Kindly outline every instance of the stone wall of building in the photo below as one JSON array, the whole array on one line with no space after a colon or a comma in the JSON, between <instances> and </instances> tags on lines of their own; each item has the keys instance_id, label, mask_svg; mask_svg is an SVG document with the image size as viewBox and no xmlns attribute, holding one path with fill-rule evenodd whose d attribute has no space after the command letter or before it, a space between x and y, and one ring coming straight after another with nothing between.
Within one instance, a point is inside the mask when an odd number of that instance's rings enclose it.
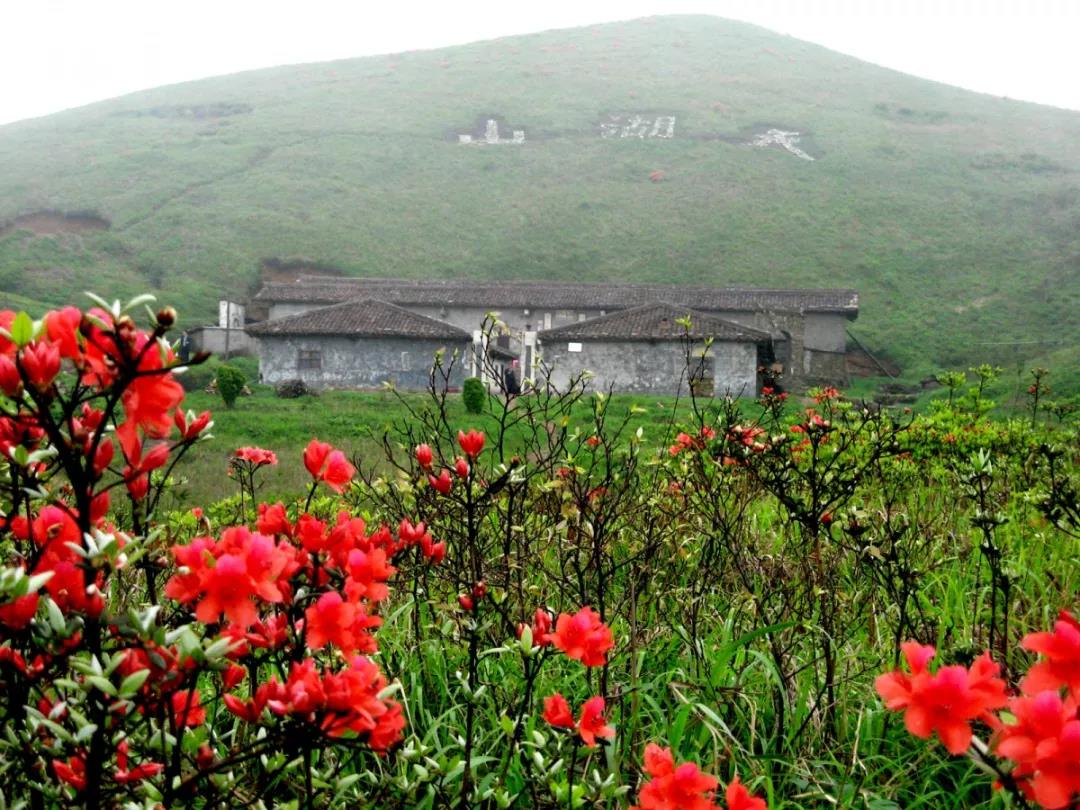
<instances>
[{"instance_id":1,"label":"stone wall of building","mask_svg":"<svg viewBox=\"0 0 1080 810\"><path fill-rule=\"evenodd\" d=\"M191 348L192 354L203 351L207 351L219 356L248 355L255 353L254 340L245 332L243 328L226 330L225 328L213 326L195 327L188 331L191 341ZM226 344L229 345L226 353Z\"/></svg>"},{"instance_id":2,"label":"stone wall of building","mask_svg":"<svg viewBox=\"0 0 1080 810\"><path fill-rule=\"evenodd\" d=\"M553 368L549 381L558 387L565 387L570 378L584 370L592 372L591 389L605 392L609 387L618 392L664 395L687 394L687 375L685 350L681 341L595 341L572 343L563 341L543 344L540 351L544 363ZM757 392L757 346L752 343L717 342L710 348L709 355L713 360L714 395L754 396ZM581 351L569 351L579 345Z\"/></svg>"},{"instance_id":3,"label":"stone wall of building","mask_svg":"<svg viewBox=\"0 0 1080 810\"><path fill-rule=\"evenodd\" d=\"M768 332L773 335L776 360L784 366L783 386L789 390L800 390L825 382L843 386L847 381L846 365L842 357L846 347L847 317L841 313L757 312L723 310L706 312L717 317ZM505 308L489 307L479 302L474 306L447 305L443 306L406 306L410 311L446 322L471 333L478 329L487 313L493 310L515 333L534 332L579 322L609 313L583 304L575 309L557 309L540 306L525 308ZM273 304L270 308L270 318L278 318L298 314L323 306L310 304ZM527 366L529 358L522 348L521 364Z\"/></svg>"},{"instance_id":4,"label":"stone wall of building","mask_svg":"<svg viewBox=\"0 0 1080 810\"><path fill-rule=\"evenodd\" d=\"M461 355L455 365L450 385L460 387L465 375L465 355L469 344L454 345L430 339L392 338L361 338L318 336L264 336L259 338L260 380L271 385L298 378L314 388L379 388L391 380L401 390L420 390L427 387L434 356L439 349L446 348L448 362L450 353L456 349Z\"/></svg>"}]
</instances>

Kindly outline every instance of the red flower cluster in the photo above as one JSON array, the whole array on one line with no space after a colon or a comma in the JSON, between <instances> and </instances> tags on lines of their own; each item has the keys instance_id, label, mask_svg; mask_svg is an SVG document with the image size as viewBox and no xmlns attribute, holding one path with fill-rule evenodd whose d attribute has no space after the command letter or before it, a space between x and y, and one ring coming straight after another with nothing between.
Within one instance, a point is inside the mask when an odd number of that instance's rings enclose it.
<instances>
[{"instance_id":1,"label":"red flower cluster","mask_svg":"<svg viewBox=\"0 0 1080 810\"><path fill-rule=\"evenodd\" d=\"M684 432L680 432L676 437L675 444L669 447L669 454L674 457L685 450L692 450L704 448L706 442L715 438L715 430L709 426L703 426L700 431L697 437L692 436Z\"/></svg>"},{"instance_id":2,"label":"red flower cluster","mask_svg":"<svg viewBox=\"0 0 1080 810\"><path fill-rule=\"evenodd\" d=\"M479 456L485 444L485 436L483 432L476 431L475 429L471 429L466 433L459 430L458 435L458 442L462 450L470 459L474 459Z\"/></svg>"},{"instance_id":3,"label":"red flower cluster","mask_svg":"<svg viewBox=\"0 0 1080 810\"><path fill-rule=\"evenodd\" d=\"M32 521L21 515L14 517L9 524L10 533L18 540L33 544L38 550L38 561L33 570L34 574L52 573L44 589L64 613L78 613L96 617L104 609L104 599L100 592L104 582L104 573L99 573L88 583L80 558L75 550L82 540L77 522L77 512L68 506L43 506ZM32 594L0 607L0 621L15 629L25 627L36 611L38 595Z\"/></svg>"},{"instance_id":4,"label":"red flower cluster","mask_svg":"<svg viewBox=\"0 0 1080 810\"><path fill-rule=\"evenodd\" d=\"M586 606L575 614L560 614L557 620L555 632L546 636L554 646L565 653L571 659L579 660L586 666L603 666L606 662L606 654L614 645L611 629L601 621L599 614Z\"/></svg>"},{"instance_id":5,"label":"red flower cluster","mask_svg":"<svg viewBox=\"0 0 1080 810\"><path fill-rule=\"evenodd\" d=\"M761 453L769 448L769 444L760 438L766 433L765 428L755 425L735 425L729 429L728 436L729 441L753 453Z\"/></svg>"},{"instance_id":6,"label":"red flower cluster","mask_svg":"<svg viewBox=\"0 0 1080 810\"><path fill-rule=\"evenodd\" d=\"M911 674L896 671L879 676L874 685L890 710L905 710L905 726L912 735L925 739L936 733L951 754L960 754L968 749L972 736L971 721L978 719L993 724L992 710L1002 708L1007 702L1005 682L999 677L1000 669L985 652L969 669L959 665L942 667L932 675L926 667L935 654L934 648L909 641L901 646Z\"/></svg>"},{"instance_id":7,"label":"red flower cluster","mask_svg":"<svg viewBox=\"0 0 1080 810\"><path fill-rule=\"evenodd\" d=\"M341 493L355 474L356 470L347 460L343 452L335 449L329 444L312 439L303 453L303 459L306 468L316 482L323 481L336 492Z\"/></svg>"},{"instance_id":8,"label":"red flower cluster","mask_svg":"<svg viewBox=\"0 0 1080 810\"><path fill-rule=\"evenodd\" d=\"M1014 764L1004 769L1021 792L1040 807L1055 810L1074 806L1080 798L1080 704L1077 699L1080 688L1080 624L1069 614L1062 611L1052 631L1027 634L1021 646L1041 656L1021 682L1019 694L1006 698L1004 683L997 676L998 668L985 652L968 670L959 666L943 667L932 677L925 668L934 650L910 641L903 646L912 674L888 673L877 678L877 687L890 709L906 709L905 724L914 735L926 738L935 730L952 754L965 752L971 739L970 719L980 718L995 731L990 750ZM989 709L1006 709L1000 718L989 714Z\"/></svg>"},{"instance_id":9,"label":"red flower cluster","mask_svg":"<svg viewBox=\"0 0 1080 810\"><path fill-rule=\"evenodd\" d=\"M535 612L533 621L530 628L533 646L545 647L551 643L551 638L550 634L552 623L552 616L545 608L537 608ZM516 636L520 639L526 626L525 624L518 624Z\"/></svg>"},{"instance_id":10,"label":"red flower cluster","mask_svg":"<svg viewBox=\"0 0 1080 810\"><path fill-rule=\"evenodd\" d=\"M714 803L714 794L720 783L716 778L701 772L697 764L690 762L676 765L672 751L651 743L646 746L644 757L644 768L651 778L639 791L638 803L630 810L723 810L722 806ZM725 799L727 810L767 810L766 802L762 798L753 797L736 777L726 788Z\"/></svg>"},{"instance_id":11,"label":"red flower cluster","mask_svg":"<svg viewBox=\"0 0 1080 810\"><path fill-rule=\"evenodd\" d=\"M338 737L350 732L366 736L369 746L376 751L385 751L399 739L405 724L400 705L393 701L379 699L379 694L386 686L385 677L371 660L362 656L351 657L348 668L336 673L321 672L311 657L293 664L284 684L273 677L256 689L254 696L245 701L231 694L225 695L224 702L232 713L247 722L259 723L265 707L278 716L291 716L315 726L331 737Z\"/></svg>"},{"instance_id":12,"label":"red flower cluster","mask_svg":"<svg viewBox=\"0 0 1080 810\"><path fill-rule=\"evenodd\" d=\"M258 618L255 599L270 603L282 603L290 591L289 579L300 566L296 550L286 542L275 543L272 537L253 533L245 526L226 529L219 540L208 537L195 538L190 545L172 547L173 554L182 569L166 583L165 595L182 603L197 601L196 618L203 623L217 623L223 614L228 621L244 628L250 627Z\"/></svg>"},{"instance_id":13,"label":"red flower cluster","mask_svg":"<svg viewBox=\"0 0 1080 810\"><path fill-rule=\"evenodd\" d=\"M575 722L569 704L559 692L544 699L544 711L543 716L546 722L555 727L570 730L575 730L584 744L589 747L595 747L597 738L612 739L615 735L615 729L607 724L603 715L605 708L605 702L602 696L593 696L582 705L579 719Z\"/></svg>"},{"instance_id":14,"label":"red flower cluster","mask_svg":"<svg viewBox=\"0 0 1080 810\"><path fill-rule=\"evenodd\" d=\"M233 457L239 460L247 462L255 466L272 465L276 465L278 461L276 454L272 451L267 450L257 447L240 447L235 452Z\"/></svg>"}]
</instances>

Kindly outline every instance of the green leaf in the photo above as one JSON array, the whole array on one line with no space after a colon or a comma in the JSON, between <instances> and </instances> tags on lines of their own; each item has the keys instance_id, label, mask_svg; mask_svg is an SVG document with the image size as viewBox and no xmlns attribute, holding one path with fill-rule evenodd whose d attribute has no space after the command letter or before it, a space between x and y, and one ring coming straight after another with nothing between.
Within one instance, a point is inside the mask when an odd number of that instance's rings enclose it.
<instances>
[{"instance_id":1,"label":"green leaf","mask_svg":"<svg viewBox=\"0 0 1080 810\"><path fill-rule=\"evenodd\" d=\"M51 598L46 598L45 602L48 614L49 623L53 630L58 633L62 633L66 628L66 620L61 610Z\"/></svg>"},{"instance_id":2,"label":"green leaf","mask_svg":"<svg viewBox=\"0 0 1080 810\"><path fill-rule=\"evenodd\" d=\"M34 329L33 321L26 312L20 311L13 320L10 331L12 342L16 344L20 348L30 343L33 339Z\"/></svg>"},{"instance_id":3,"label":"green leaf","mask_svg":"<svg viewBox=\"0 0 1080 810\"><path fill-rule=\"evenodd\" d=\"M150 673L150 669L143 669L135 672L123 679L119 688L119 695L122 697L129 697L135 694L146 681Z\"/></svg>"},{"instance_id":4,"label":"green leaf","mask_svg":"<svg viewBox=\"0 0 1080 810\"><path fill-rule=\"evenodd\" d=\"M111 697L117 697L117 689L109 680L101 676L94 675L86 676L86 682Z\"/></svg>"}]
</instances>

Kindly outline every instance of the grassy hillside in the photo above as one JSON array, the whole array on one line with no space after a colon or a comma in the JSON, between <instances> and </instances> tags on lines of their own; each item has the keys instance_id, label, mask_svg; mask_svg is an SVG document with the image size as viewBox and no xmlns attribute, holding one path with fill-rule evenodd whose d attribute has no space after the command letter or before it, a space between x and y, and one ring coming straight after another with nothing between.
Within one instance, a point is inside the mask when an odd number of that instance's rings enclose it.
<instances>
[{"instance_id":1,"label":"grassy hillside","mask_svg":"<svg viewBox=\"0 0 1080 810\"><path fill-rule=\"evenodd\" d=\"M1080 114L996 98L905 76L751 26L707 17L666 17L510 38L441 50L259 71L157 89L0 129L0 225L0 291L55 303L88 287L114 295L152 288L180 306L188 323L210 319L218 296L244 297L257 283L261 259L304 257L355 274L416 277L545 278L794 286L854 286L862 292L862 315L853 328L866 345L897 360L910 374L990 360L1007 366L1056 354L1077 359L1080 258ZM674 138L604 139L598 130L607 115L675 115ZM527 133L524 145L458 145L456 139L490 114ZM747 142L770 127L800 132L810 162L776 146L755 148ZM77 219L28 215L51 211L83 214Z\"/></svg>"}]
</instances>

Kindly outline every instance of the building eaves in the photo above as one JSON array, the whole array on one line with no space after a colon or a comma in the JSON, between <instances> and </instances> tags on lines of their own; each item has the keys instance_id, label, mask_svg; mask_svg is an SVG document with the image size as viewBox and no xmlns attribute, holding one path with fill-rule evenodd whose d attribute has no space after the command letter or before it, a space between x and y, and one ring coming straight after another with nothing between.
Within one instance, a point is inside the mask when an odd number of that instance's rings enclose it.
<instances>
[{"instance_id":1,"label":"building eaves","mask_svg":"<svg viewBox=\"0 0 1080 810\"><path fill-rule=\"evenodd\" d=\"M333 303L361 296L375 297L398 305L415 306L487 306L493 309L506 308L597 309L607 310L626 309L661 300L701 310L718 311L830 312L846 314L850 319L858 315L858 293L850 289L778 289L636 284L516 281L490 282L448 280L350 279L310 275L299 277L295 282L266 284L255 297L254 301L276 303Z\"/></svg>"}]
</instances>

